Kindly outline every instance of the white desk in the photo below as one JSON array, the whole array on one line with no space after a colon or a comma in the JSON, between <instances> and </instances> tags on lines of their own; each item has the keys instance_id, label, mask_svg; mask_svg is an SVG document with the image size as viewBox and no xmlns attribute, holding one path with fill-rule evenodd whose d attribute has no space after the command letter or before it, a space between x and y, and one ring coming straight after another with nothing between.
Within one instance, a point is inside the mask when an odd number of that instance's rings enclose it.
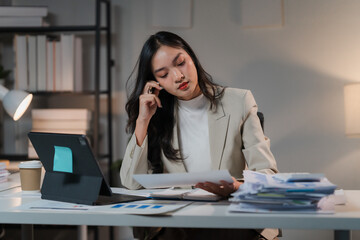
<instances>
[{"instance_id":1,"label":"white desk","mask_svg":"<svg viewBox=\"0 0 360 240\"><path fill-rule=\"evenodd\" d=\"M169 227L228 228L271 228L294 229L328 229L335 230L335 239L351 239L350 230L360 230L360 191L345 191L348 202L345 206L336 206L336 214L259 214L241 213L231 214L227 213L227 203L204 203L196 202L168 216L153 216L123 215L110 211L64 211L48 210L50 211L19 210L13 209L21 204L31 201L39 200L35 198L9 197L0 197L0 223L13 224L37 224L82 225L109 226L141 226L156 227L160 226Z\"/></svg>"}]
</instances>

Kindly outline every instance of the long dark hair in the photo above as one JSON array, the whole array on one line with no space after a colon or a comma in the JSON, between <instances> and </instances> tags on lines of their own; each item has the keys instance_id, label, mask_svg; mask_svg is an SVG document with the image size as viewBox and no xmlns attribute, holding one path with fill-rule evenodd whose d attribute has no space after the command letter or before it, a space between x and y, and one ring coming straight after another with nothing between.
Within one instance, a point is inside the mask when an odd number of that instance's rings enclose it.
<instances>
[{"instance_id":1,"label":"long dark hair","mask_svg":"<svg viewBox=\"0 0 360 240\"><path fill-rule=\"evenodd\" d=\"M188 53L194 63L197 70L198 79L198 83L202 93L210 101L213 111L217 106L217 99L223 95L223 88L213 82L211 76L204 70L194 52L186 41L176 34L169 32L161 31L149 37L145 43L140 54L139 58L135 67L126 84L129 93L129 84L137 67L137 74L135 84L133 88L126 104L126 109L129 118L126 129L128 133L134 133L137 118L139 113L139 97L142 93L143 89L148 81L155 80L155 76L153 75L151 62L153 57L159 48L164 45L175 48L182 48ZM148 160L151 162L154 173L162 172L163 169L161 159L161 150L168 159L175 160L183 160L179 153L179 149L174 149L172 145L173 129L175 124L174 111L174 106L176 97L164 91L160 91L159 97L163 108L158 108L156 112L151 119L148 128Z\"/></svg>"}]
</instances>

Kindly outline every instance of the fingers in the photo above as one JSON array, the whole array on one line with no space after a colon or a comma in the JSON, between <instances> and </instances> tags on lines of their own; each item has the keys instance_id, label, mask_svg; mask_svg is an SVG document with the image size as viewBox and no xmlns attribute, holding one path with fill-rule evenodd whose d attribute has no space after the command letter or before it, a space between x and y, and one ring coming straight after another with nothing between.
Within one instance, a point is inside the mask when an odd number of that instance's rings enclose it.
<instances>
[{"instance_id":1,"label":"fingers","mask_svg":"<svg viewBox=\"0 0 360 240\"><path fill-rule=\"evenodd\" d=\"M155 103L158 107L162 108L161 101L158 97L160 90L164 89L159 85L159 83L155 81L148 81L145 86L142 94L140 97L143 103L149 104L149 106L153 106Z\"/></svg>"},{"instance_id":2,"label":"fingers","mask_svg":"<svg viewBox=\"0 0 360 240\"><path fill-rule=\"evenodd\" d=\"M144 94L140 96L140 104L142 104L147 105L151 107L155 105L155 103L158 107L162 108L161 101L158 96L157 96L154 94Z\"/></svg>"},{"instance_id":3,"label":"fingers","mask_svg":"<svg viewBox=\"0 0 360 240\"><path fill-rule=\"evenodd\" d=\"M239 189L241 184L243 184L243 182L240 182L233 177L232 176L233 181L233 185L236 192L238 189Z\"/></svg>"},{"instance_id":4,"label":"fingers","mask_svg":"<svg viewBox=\"0 0 360 240\"><path fill-rule=\"evenodd\" d=\"M159 92L162 88L156 81L148 81L143 89L142 93L139 97L139 109L138 120L141 122L148 122L155 113L158 107L162 108L161 100L158 96Z\"/></svg>"},{"instance_id":5,"label":"fingers","mask_svg":"<svg viewBox=\"0 0 360 240\"><path fill-rule=\"evenodd\" d=\"M159 85L159 83L155 81L148 81L145 86L143 90L143 94L153 94L158 95L160 91L160 90L164 89Z\"/></svg>"},{"instance_id":6,"label":"fingers","mask_svg":"<svg viewBox=\"0 0 360 240\"><path fill-rule=\"evenodd\" d=\"M218 195L225 197L227 197L236 190L233 183L230 183L225 181L221 181L221 184L217 184L210 182L199 183L195 185L195 187L200 188Z\"/></svg>"},{"instance_id":7,"label":"fingers","mask_svg":"<svg viewBox=\"0 0 360 240\"><path fill-rule=\"evenodd\" d=\"M162 108L161 101L158 97L160 90L164 89L159 85L159 83L155 81L148 81L145 86L143 90L143 93L140 97L140 99L145 103L150 105L148 106L152 106L156 103L157 106L161 108Z\"/></svg>"}]
</instances>

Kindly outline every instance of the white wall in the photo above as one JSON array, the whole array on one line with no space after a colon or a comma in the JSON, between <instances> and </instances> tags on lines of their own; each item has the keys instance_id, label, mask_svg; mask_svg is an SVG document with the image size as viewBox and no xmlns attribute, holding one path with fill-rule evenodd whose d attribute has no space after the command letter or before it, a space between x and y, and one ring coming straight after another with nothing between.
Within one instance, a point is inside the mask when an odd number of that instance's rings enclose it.
<instances>
[{"instance_id":1,"label":"white wall","mask_svg":"<svg viewBox=\"0 0 360 240\"><path fill-rule=\"evenodd\" d=\"M119 46L115 53L119 53L117 79L121 81L119 90L123 91L125 81L131 72L144 41L151 34L159 30L168 30L176 32L188 41L198 55L205 68L213 77L216 82L227 86L252 89L260 109L265 115L265 132L271 139L273 152L277 160L280 171L285 172L297 171L322 172L342 189L359 189L360 179L358 172L360 165L360 139L347 139L344 132L343 84L360 81L360 50L358 46L360 41L360 1L348 0L285 0L285 27L275 29L242 29L240 21L240 7L239 0L193 0L193 27L189 29L165 29L153 28L149 25L150 15L148 11L151 1L112 1L119 9L119 23L114 22L114 30ZM329 231L284 231L284 239L305 239L329 239L333 234ZM121 138L119 156L123 155L126 139ZM360 239L359 232L354 232L353 239ZM118 135L123 135L123 129L119 128Z\"/></svg>"},{"instance_id":2,"label":"white wall","mask_svg":"<svg viewBox=\"0 0 360 240\"><path fill-rule=\"evenodd\" d=\"M143 43L149 35L160 30L169 30L179 34L188 41L198 55L204 67L213 77L216 82L228 86L252 90L260 109L265 115L265 132L271 138L273 152L277 160L280 171L285 172L297 171L322 172L342 189L359 189L360 179L358 172L360 168L360 139L349 139L345 137L344 128L343 86L346 82L360 82L360 47L360 0L285 0L285 26L281 28L255 29L242 29L240 21L240 0L193 0L193 27L189 29L163 29L150 27L150 0L112 0L113 10L113 56L117 62L114 72L115 115L115 158L120 158L124 153L128 137L124 131L126 116L124 112L125 96L125 83L135 64ZM70 24L74 23L85 24L92 20L91 14L85 13L90 4L88 0L68 1L38 1L50 5L50 9L56 16L56 23ZM328 239L332 236L330 231L304 231L284 230L284 239ZM360 239L360 234L355 232L352 239Z\"/></svg>"},{"instance_id":3,"label":"white wall","mask_svg":"<svg viewBox=\"0 0 360 240\"><path fill-rule=\"evenodd\" d=\"M260 109L265 115L265 131L272 141L272 149L277 159L280 171L301 171L324 172L330 180L347 189L356 189L360 179L355 177L360 153L360 139L346 139L344 131L343 85L348 82L360 81L360 72L356 63L360 62L360 52L357 46L360 38L360 17L358 13L360 1L316 0L285 0L285 27L275 29L242 29L239 20L240 6L236 0L221 1L213 0L193 0L193 27L189 29L168 29L152 28L149 24L149 1L123 1L112 1L121 16L114 16L114 31L118 47L113 54L118 57L115 81L120 81L118 90L123 92L125 81L131 72L144 41L151 34L159 30L168 30L176 32L188 41L198 55L205 68L213 77L216 82L227 86L252 89ZM121 144L120 155L123 153L125 144ZM123 135L123 130L119 128L119 135Z\"/></svg>"}]
</instances>

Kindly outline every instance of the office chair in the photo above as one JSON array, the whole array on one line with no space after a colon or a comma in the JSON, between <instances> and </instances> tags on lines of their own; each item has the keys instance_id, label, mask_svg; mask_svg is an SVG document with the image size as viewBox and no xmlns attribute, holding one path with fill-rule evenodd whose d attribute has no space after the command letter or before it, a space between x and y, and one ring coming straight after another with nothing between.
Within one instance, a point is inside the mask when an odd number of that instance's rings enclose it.
<instances>
[{"instance_id":1,"label":"office chair","mask_svg":"<svg viewBox=\"0 0 360 240\"><path fill-rule=\"evenodd\" d=\"M2 225L0 225L0 240L3 239L5 239L5 227Z\"/></svg>"},{"instance_id":2,"label":"office chair","mask_svg":"<svg viewBox=\"0 0 360 240\"><path fill-rule=\"evenodd\" d=\"M264 133L264 116L262 112L257 112L257 115L260 121L261 126ZM244 149L244 146L242 146L242 149Z\"/></svg>"},{"instance_id":3,"label":"office chair","mask_svg":"<svg viewBox=\"0 0 360 240\"><path fill-rule=\"evenodd\" d=\"M262 112L257 112L257 115L260 121L261 126L263 131L264 131L264 116Z\"/></svg>"}]
</instances>

